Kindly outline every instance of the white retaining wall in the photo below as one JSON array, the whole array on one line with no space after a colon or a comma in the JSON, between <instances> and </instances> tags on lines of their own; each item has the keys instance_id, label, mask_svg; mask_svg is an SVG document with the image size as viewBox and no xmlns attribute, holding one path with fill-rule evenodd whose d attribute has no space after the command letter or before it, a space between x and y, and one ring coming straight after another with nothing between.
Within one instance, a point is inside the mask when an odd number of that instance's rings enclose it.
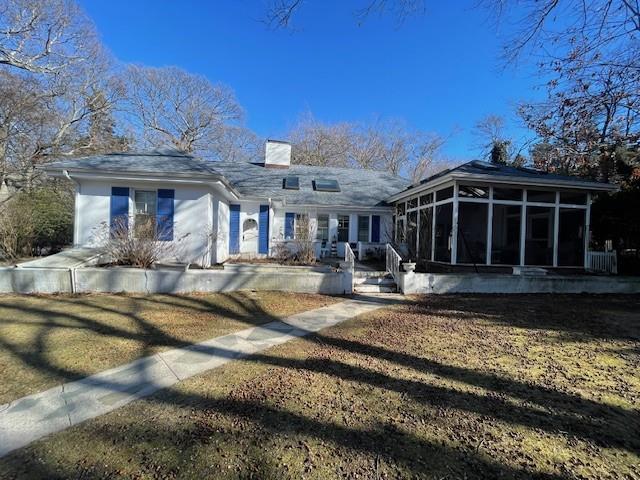
<instances>
[{"instance_id":1,"label":"white retaining wall","mask_svg":"<svg viewBox=\"0 0 640 480\"><path fill-rule=\"evenodd\" d=\"M78 268L74 274L74 291L71 282L72 273L68 270L54 269L36 269L0 268L0 293L84 293L105 292L158 293L219 292L242 290L275 290L305 293L340 294L352 294L352 275L347 272L335 272L321 273L309 271L291 272L266 272L262 269L254 269L246 268L241 271L226 270L196 270L184 271L167 269L147 270L132 268Z\"/></svg>"},{"instance_id":2,"label":"white retaining wall","mask_svg":"<svg viewBox=\"0 0 640 480\"><path fill-rule=\"evenodd\" d=\"M524 276L497 274L441 274L419 273L400 273L399 289L406 294L481 293L507 294L526 293L635 293L640 293L640 277L589 276L585 275L565 276L552 275L538 276Z\"/></svg>"}]
</instances>

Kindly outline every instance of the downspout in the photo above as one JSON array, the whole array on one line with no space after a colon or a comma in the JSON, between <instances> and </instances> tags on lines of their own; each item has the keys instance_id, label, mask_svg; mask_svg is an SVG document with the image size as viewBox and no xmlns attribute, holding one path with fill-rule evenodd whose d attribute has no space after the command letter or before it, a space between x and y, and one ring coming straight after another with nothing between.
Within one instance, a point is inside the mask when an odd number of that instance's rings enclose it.
<instances>
[{"instance_id":1,"label":"downspout","mask_svg":"<svg viewBox=\"0 0 640 480\"><path fill-rule=\"evenodd\" d=\"M74 247L77 243L78 235L77 229L78 227L77 216L77 209L78 197L80 188L80 184L76 180L71 177L65 168L62 172L65 178L71 181L75 185L74 208ZM70 289L72 294L75 294L77 289L76 286L76 267L69 267L70 281Z\"/></svg>"}]
</instances>

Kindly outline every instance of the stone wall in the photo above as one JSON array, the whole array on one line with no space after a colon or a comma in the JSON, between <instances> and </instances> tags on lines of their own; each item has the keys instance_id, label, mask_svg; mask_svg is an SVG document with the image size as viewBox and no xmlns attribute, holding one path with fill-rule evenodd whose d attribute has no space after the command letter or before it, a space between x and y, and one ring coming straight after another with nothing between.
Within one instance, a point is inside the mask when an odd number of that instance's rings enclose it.
<instances>
[{"instance_id":1,"label":"stone wall","mask_svg":"<svg viewBox=\"0 0 640 480\"><path fill-rule=\"evenodd\" d=\"M628 277L581 275L567 275L523 276L499 274L469 274L401 273L399 285L400 290L406 294L420 293L429 294L464 293L494 293L499 294L522 293L640 293L640 277Z\"/></svg>"},{"instance_id":2,"label":"stone wall","mask_svg":"<svg viewBox=\"0 0 640 480\"><path fill-rule=\"evenodd\" d=\"M145 270L132 268L89 268L77 268L74 272L63 269L40 269L0 268L0 293L83 293L106 292L157 293L220 292L240 290L274 290L305 293L340 294L351 294L352 282L351 274L347 272L329 272L325 273L306 270L297 271L273 271L262 268L235 270L193 270L185 271L174 269Z\"/></svg>"}]
</instances>

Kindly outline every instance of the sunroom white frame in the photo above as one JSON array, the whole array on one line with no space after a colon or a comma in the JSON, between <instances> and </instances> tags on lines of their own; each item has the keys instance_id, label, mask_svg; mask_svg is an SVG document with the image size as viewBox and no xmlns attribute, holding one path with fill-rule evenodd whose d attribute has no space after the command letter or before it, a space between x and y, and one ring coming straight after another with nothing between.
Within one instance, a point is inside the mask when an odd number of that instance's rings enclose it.
<instances>
[{"instance_id":1,"label":"sunroom white frame","mask_svg":"<svg viewBox=\"0 0 640 480\"><path fill-rule=\"evenodd\" d=\"M560 209L579 209L585 212L583 243L583 267L588 268L588 254L592 192L580 187L544 185L525 185L517 183L497 183L469 178L468 180L452 180L440 182L428 188L407 192L405 197L394 201L396 212L396 231L401 220L404 229L402 238L407 239L408 213L416 212L417 223L416 230L416 252L420 244L421 224L421 211L427 208L432 208L431 243L430 261L435 261L436 207L453 202L452 215L451 246L450 262L439 262L454 265L473 265L469 263L458 263L458 215L460 202L487 204L487 214L486 265L511 266L504 264L491 264L493 233L493 204L521 206L520 223L519 266L531 266L558 267L558 258ZM525 264L527 213L527 207L554 208L553 252L553 265L529 265ZM488 198L459 197L460 185L489 188ZM516 189L522 191L521 200L504 200L494 199L494 188ZM555 192L555 202L528 202L528 190ZM586 194L586 204L560 203L560 197L563 192L577 192ZM453 187L453 197L436 202L436 192ZM430 203L421 204L420 198L431 193ZM399 211L404 203L404 212L399 215ZM415 199L415 206L408 207Z\"/></svg>"}]
</instances>

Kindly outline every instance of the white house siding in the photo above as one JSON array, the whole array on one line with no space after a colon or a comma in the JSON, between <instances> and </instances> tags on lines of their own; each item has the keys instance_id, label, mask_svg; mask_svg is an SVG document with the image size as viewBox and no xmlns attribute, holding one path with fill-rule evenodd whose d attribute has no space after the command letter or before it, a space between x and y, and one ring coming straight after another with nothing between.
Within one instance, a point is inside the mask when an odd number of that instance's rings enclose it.
<instances>
[{"instance_id":1,"label":"white house siding","mask_svg":"<svg viewBox=\"0 0 640 480\"><path fill-rule=\"evenodd\" d=\"M170 183L157 183L109 181L92 181L84 180L78 189L75 217L76 225L74 243L79 246L96 246L99 238L103 238L110 221L110 199L112 187L126 187L130 188L129 214L134 215L134 189L144 190L173 189L175 193L174 214L174 241L176 253L175 258L169 259L185 262L198 263L207 258L209 238L208 234L213 228L212 208L211 204L214 198L207 187L190 185L178 185Z\"/></svg>"},{"instance_id":2,"label":"white house siding","mask_svg":"<svg viewBox=\"0 0 640 480\"><path fill-rule=\"evenodd\" d=\"M216 233L216 242L214 256L211 263L222 263L228 259L229 255L229 204L222 200L214 200L213 204L214 226Z\"/></svg>"}]
</instances>

